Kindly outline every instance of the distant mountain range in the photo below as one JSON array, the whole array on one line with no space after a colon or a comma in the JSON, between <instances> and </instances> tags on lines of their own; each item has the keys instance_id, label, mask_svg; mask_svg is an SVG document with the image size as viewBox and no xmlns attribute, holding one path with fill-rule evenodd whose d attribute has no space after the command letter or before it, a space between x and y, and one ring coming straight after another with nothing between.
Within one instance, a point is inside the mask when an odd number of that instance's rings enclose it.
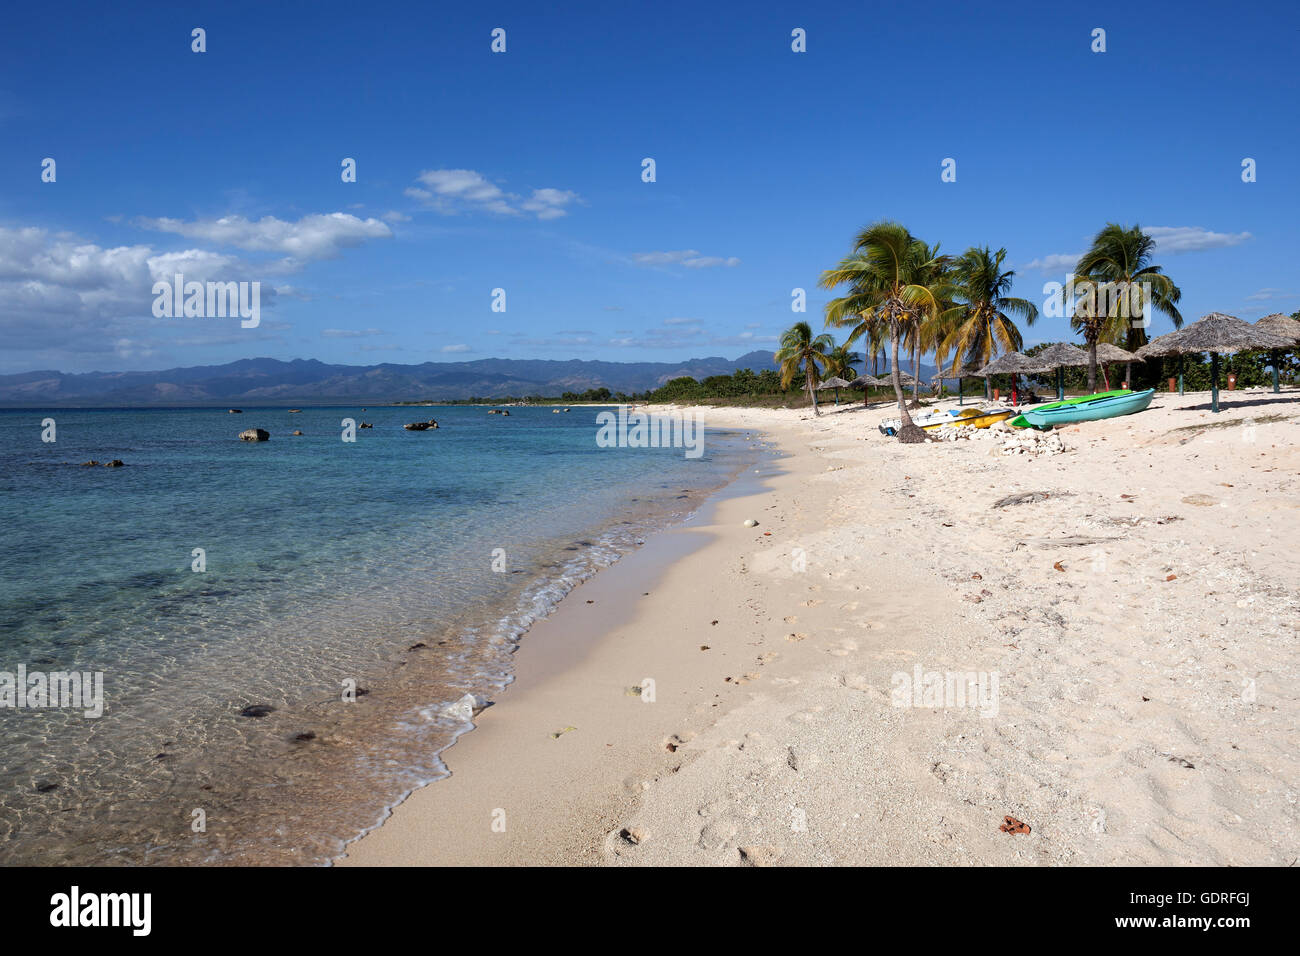
<instances>
[{"instance_id":1,"label":"distant mountain range","mask_svg":"<svg viewBox=\"0 0 1300 956\"><path fill-rule=\"evenodd\" d=\"M245 359L218 366L202 366L155 371L73 373L38 371L0 376L0 405L137 405L278 404L374 402L538 395L552 396L606 386L614 393L644 392L682 375L699 379L747 368L757 371L776 368L770 351L758 350L735 358L709 357L674 363L493 359L408 365L387 363L367 366L335 365L313 360ZM922 364L924 381L934 370Z\"/></svg>"},{"instance_id":2,"label":"distant mountain range","mask_svg":"<svg viewBox=\"0 0 1300 956\"><path fill-rule=\"evenodd\" d=\"M11 405L175 405L237 402L270 404L339 401L351 402L543 395L605 387L614 392L639 392L654 388L677 376L701 378L747 368L757 371L774 367L771 351L753 351L734 360L713 356L676 363L493 359L459 362L428 362L421 364L335 365L313 360L245 359L226 364L152 371L71 373L40 371L0 376L0 403Z\"/></svg>"}]
</instances>

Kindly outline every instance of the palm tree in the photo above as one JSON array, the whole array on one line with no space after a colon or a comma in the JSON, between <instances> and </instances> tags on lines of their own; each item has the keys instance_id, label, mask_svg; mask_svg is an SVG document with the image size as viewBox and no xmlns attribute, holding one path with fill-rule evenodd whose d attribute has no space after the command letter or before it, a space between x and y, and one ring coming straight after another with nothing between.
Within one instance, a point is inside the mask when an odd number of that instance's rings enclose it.
<instances>
[{"instance_id":1,"label":"palm tree","mask_svg":"<svg viewBox=\"0 0 1300 956\"><path fill-rule=\"evenodd\" d=\"M825 372L828 379L837 376L852 381L857 375L855 365L857 361L856 354L848 349L845 345L836 345L828 356ZM835 390L836 404L839 404L838 386Z\"/></svg>"},{"instance_id":2,"label":"palm tree","mask_svg":"<svg viewBox=\"0 0 1300 956\"><path fill-rule=\"evenodd\" d=\"M957 259L952 271L959 307L959 317L938 348L945 358L952 354L964 365L982 367L992 361L999 349L1004 352L1019 351L1023 344L1022 336L1011 315L1021 316L1030 327L1038 316L1038 308L1027 300L1008 296L1015 274L1013 270L1001 271L1007 254L1004 247L993 254L988 247L971 247ZM990 380L985 378L986 398L989 398Z\"/></svg>"},{"instance_id":3,"label":"palm tree","mask_svg":"<svg viewBox=\"0 0 1300 956\"><path fill-rule=\"evenodd\" d=\"M840 308L835 304L855 299L857 292L827 305L826 325L839 328L850 327L850 332L842 348L846 350L860 339L865 339L873 359L873 376L878 370L877 359L882 347L886 329L875 313L869 310L859 313ZM864 390L864 406L869 402L870 388Z\"/></svg>"},{"instance_id":4,"label":"palm tree","mask_svg":"<svg viewBox=\"0 0 1300 956\"><path fill-rule=\"evenodd\" d=\"M1130 352L1145 342L1145 332L1132 321L1149 304L1169 317L1178 329L1184 320L1176 307L1182 293L1160 267L1150 263L1156 241L1141 230L1139 225L1128 228L1109 222L1095 237L1091 247L1075 266L1076 289L1082 281L1083 287L1071 321L1072 327L1084 335L1090 356L1088 382L1090 392L1096 392L1097 346L1099 341L1116 342L1123 340Z\"/></svg>"},{"instance_id":5,"label":"palm tree","mask_svg":"<svg viewBox=\"0 0 1300 956\"><path fill-rule=\"evenodd\" d=\"M781 366L781 386L786 389L802 369L815 414L821 416L817 404L815 386L821 381L822 372L830 361L835 344L832 336L824 333L814 338L811 328L807 322L797 322L782 335L779 349L774 355L774 360Z\"/></svg>"},{"instance_id":6,"label":"palm tree","mask_svg":"<svg viewBox=\"0 0 1300 956\"><path fill-rule=\"evenodd\" d=\"M833 348L828 357L826 369L826 377L838 376L850 380L856 377L857 373L855 366L857 359L856 353L850 351L846 345L838 345Z\"/></svg>"},{"instance_id":7,"label":"palm tree","mask_svg":"<svg viewBox=\"0 0 1300 956\"><path fill-rule=\"evenodd\" d=\"M818 281L821 288L831 289L842 284L849 284L849 293L826 304L826 323L831 326L854 325L846 346L874 326L881 325L888 329L891 347L891 378L900 412L901 426L897 433L901 442L925 441L925 433L914 424L907 409L899 376L899 340L927 316L940 312L940 298L932 287L938 264L932 250L897 222L880 221L864 229L856 239L853 252L836 267L824 272Z\"/></svg>"},{"instance_id":8,"label":"palm tree","mask_svg":"<svg viewBox=\"0 0 1300 956\"><path fill-rule=\"evenodd\" d=\"M934 299L934 304L926 309L920 321L916 323L907 335L907 345L910 349L913 362L913 398L909 408L920 408L919 394L920 384L920 356L936 349L941 341L941 332L950 321L955 307L951 300L955 291L951 274L952 258L940 255L939 244L932 247L927 246L924 255L928 260L922 276L918 277L918 283L929 289Z\"/></svg>"}]
</instances>

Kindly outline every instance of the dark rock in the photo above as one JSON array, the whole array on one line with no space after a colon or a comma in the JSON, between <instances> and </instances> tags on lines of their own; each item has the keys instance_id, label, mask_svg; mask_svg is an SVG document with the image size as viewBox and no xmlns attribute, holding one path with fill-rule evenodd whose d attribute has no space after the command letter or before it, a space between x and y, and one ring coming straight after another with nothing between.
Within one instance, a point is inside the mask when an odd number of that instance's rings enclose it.
<instances>
[{"instance_id":1,"label":"dark rock","mask_svg":"<svg viewBox=\"0 0 1300 956\"><path fill-rule=\"evenodd\" d=\"M269 440L270 436L268 432L260 428L248 429L240 433L238 437L241 441L257 442Z\"/></svg>"},{"instance_id":2,"label":"dark rock","mask_svg":"<svg viewBox=\"0 0 1300 956\"><path fill-rule=\"evenodd\" d=\"M294 436L302 436L303 432L300 430L296 430L292 432L293 437Z\"/></svg>"},{"instance_id":3,"label":"dark rock","mask_svg":"<svg viewBox=\"0 0 1300 956\"><path fill-rule=\"evenodd\" d=\"M59 788L61 785L56 782L48 782L35 785L37 792L43 793L47 793Z\"/></svg>"},{"instance_id":4,"label":"dark rock","mask_svg":"<svg viewBox=\"0 0 1300 956\"><path fill-rule=\"evenodd\" d=\"M119 459L115 459L105 463L104 466L109 468L124 467L124 462Z\"/></svg>"},{"instance_id":5,"label":"dark rock","mask_svg":"<svg viewBox=\"0 0 1300 956\"><path fill-rule=\"evenodd\" d=\"M297 734L294 739L295 741L304 742L316 739L315 733L310 731Z\"/></svg>"},{"instance_id":6,"label":"dark rock","mask_svg":"<svg viewBox=\"0 0 1300 956\"><path fill-rule=\"evenodd\" d=\"M367 423L363 422L359 424L358 428L372 428L374 427L372 423Z\"/></svg>"},{"instance_id":7,"label":"dark rock","mask_svg":"<svg viewBox=\"0 0 1300 956\"><path fill-rule=\"evenodd\" d=\"M243 409L229 409L228 413L233 414L241 414Z\"/></svg>"},{"instance_id":8,"label":"dark rock","mask_svg":"<svg viewBox=\"0 0 1300 956\"><path fill-rule=\"evenodd\" d=\"M240 717L251 718L262 718L272 713L277 709L270 705L261 704L246 706L240 713Z\"/></svg>"},{"instance_id":9,"label":"dark rock","mask_svg":"<svg viewBox=\"0 0 1300 956\"><path fill-rule=\"evenodd\" d=\"M81 464L82 467L91 467L98 466L101 464L96 460L90 460L82 463Z\"/></svg>"}]
</instances>

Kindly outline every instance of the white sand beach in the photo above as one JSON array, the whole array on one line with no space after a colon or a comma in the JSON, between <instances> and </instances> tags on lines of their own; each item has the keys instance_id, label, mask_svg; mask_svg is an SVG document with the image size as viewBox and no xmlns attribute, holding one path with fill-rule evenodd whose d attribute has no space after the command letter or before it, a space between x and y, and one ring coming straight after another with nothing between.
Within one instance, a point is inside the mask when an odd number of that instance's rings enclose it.
<instances>
[{"instance_id":1,"label":"white sand beach","mask_svg":"<svg viewBox=\"0 0 1300 956\"><path fill-rule=\"evenodd\" d=\"M453 776L414 793L378 828L353 844L341 865L419 864L808 865L843 864L1130 864L1291 865L1300 854L1300 711L1297 643L1300 518L1300 390L1224 392L1224 412L1211 415L1206 394L1159 394L1145 413L1063 428L1059 455L1004 454L993 433L971 441L908 445L880 436L875 424L898 413L893 403L824 410L704 409L709 423L757 429L787 455L761 464L755 493L720 497L694 526L664 532L572 593L525 637L515 659L517 678L445 756ZM895 689L919 672L997 675L997 695L985 706L895 706ZM1000 830L1007 815L1029 826L1028 834ZM653 703L636 692L653 680Z\"/></svg>"}]
</instances>

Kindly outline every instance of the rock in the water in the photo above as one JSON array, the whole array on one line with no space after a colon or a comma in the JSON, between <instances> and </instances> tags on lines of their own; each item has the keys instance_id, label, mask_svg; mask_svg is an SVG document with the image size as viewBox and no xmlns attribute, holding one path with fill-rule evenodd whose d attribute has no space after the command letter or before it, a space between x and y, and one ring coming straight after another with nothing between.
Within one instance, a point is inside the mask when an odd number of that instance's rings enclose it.
<instances>
[{"instance_id":1,"label":"rock in the water","mask_svg":"<svg viewBox=\"0 0 1300 956\"><path fill-rule=\"evenodd\" d=\"M473 716L487 705L486 698L467 693L456 702L444 706L440 712L442 716L464 722L472 720Z\"/></svg>"},{"instance_id":2,"label":"rock in the water","mask_svg":"<svg viewBox=\"0 0 1300 956\"><path fill-rule=\"evenodd\" d=\"M262 704L246 706L240 713L240 717L253 718L262 718L274 712L276 708L270 705Z\"/></svg>"},{"instance_id":3,"label":"rock in the water","mask_svg":"<svg viewBox=\"0 0 1300 956\"><path fill-rule=\"evenodd\" d=\"M91 467L98 466L101 464L96 460L89 460L82 463L81 464L82 467Z\"/></svg>"},{"instance_id":4,"label":"rock in the water","mask_svg":"<svg viewBox=\"0 0 1300 956\"><path fill-rule=\"evenodd\" d=\"M363 422L358 425L358 428L374 428L373 424Z\"/></svg>"},{"instance_id":5,"label":"rock in the water","mask_svg":"<svg viewBox=\"0 0 1300 956\"><path fill-rule=\"evenodd\" d=\"M109 468L124 467L124 462L119 459L114 459L110 461L105 463L104 466Z\"/></svg>"},{"instance_id":6,"label":"rock in the water","mask_svg":"<svg viewBox=\"0 0 1300 956\"><path fill-rule=\"evenodd\" d=\"M270 438L269 432L260 428L246 429L238 435L239 439L243 441L255 442L266 441Z\"/></svg>"},{"instance_id":7,"label":"rock in the water","mask_svg":"<svg viewBox=\"0 0 1300 956\"><path fill-rule=\"evenodd\" d=\"M296 430L292 432L293 437L294 436L302 436L304 433L300 430Z\"/></svg>"},{"instance_id":8,"label":"rock in the water","mask_svg":"<svg viewBox=\"0 0 1300 956\"><path fill-rule=\"evenodd\" d=\"M233 414L241 414L243 409L232 409L234 408L228 410L228 413Z\"/></svg>"},{"instance_id":9,"label":"rock in the water","mask_svg":"<svg viewBox=\"0 0 1300 956\"><path fill-rule=\"evenodd\" d=\"M435 429L439 427L436 420L431 419L426 422L416 422L405 424L403 427L408 430L419 431L430 429Z\"/></svg>"}]
</instances>

